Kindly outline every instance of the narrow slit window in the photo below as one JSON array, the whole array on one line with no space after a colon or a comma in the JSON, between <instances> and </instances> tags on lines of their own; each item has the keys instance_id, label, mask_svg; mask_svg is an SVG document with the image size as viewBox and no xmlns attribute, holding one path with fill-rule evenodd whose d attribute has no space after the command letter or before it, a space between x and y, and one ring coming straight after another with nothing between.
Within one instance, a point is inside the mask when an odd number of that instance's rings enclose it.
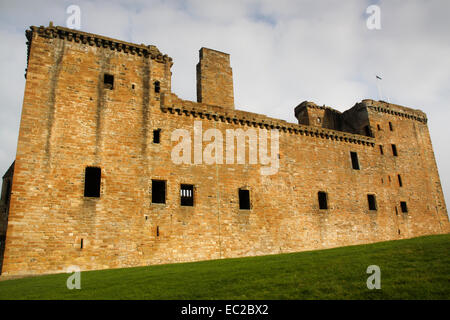
<instances>
[{"instance_id":1,"label":"narrow slit window","mask_svg":"<svg viewBox=\"0 0 450 320\"><path fill-rule=\"evenodd\" d=\"M368 194L367 197L368 198L368 202L369 210L377 210L376 196L372 194Z\"/></svg>"},{"instance_id":2,"label":"narrow slit window","mask_svg":"<svg viewBox=\"0 0 450 320\"><path fill-rule=\"evenodd\" d=\"M398 177L399 188L400 187L402 187L403 186L402 179L400 174L399 173L397 177Z\"/></svg>"},{"instance_id":3,"label":"narrow slit window","mask_svg":"<svg viewBox=\"0 0 450 320\"><path fill-rule=\"evenodd\" d=\"M154 89L155 93L160 93L160 83L159 81L155 81L154 84Z\"/></svg>"},{"instance_id":4,"label":"narrow slit window","mask_svg":"<svg viewBox=\"0 0 450 320\"><path fill-rule=\"evenodd\" d=\"M181 184L180 191L180 197L181 201L180 205L183 206L194 206L194 186L192 185L185 184Z\"/></svg>"},{"instance_id":5,"label":"narrow slit window","mask_svg":"<svg viewBox=\"0 0 450 320\"><path fill-rule=\"evenodd\" d=\"M250 210L250 197L249 190L243 189L239 189L239 208L242 210Z\"/></svg>"},{"instance_id":6,"label":"narrow slit window","mask_svg":"<svg viewBox=\"0 0 450 320\"><path fill-rule=\"evenodd\" d=\"M358 156L356 152L350 152L352 164L352 168L355 170L360 170L359 162L358 160Z\"/></svg>"},{"instance_id":7,"label":"narrow slit window","mask_svg":"<svg viewBox=\"0 0 450 320\"><path fill-rule=\"evenodd\" d=\"M319 209L328 209L328 204L327 193L322 191L319 191L318 194Z\"/></svg>"},{"instance_id":8,"label":"narrow slit window","mask_svg":"<svg viewBox=\"0 0 450 320\"><path fill-rule=\"evenodd\" d=\"M395 144L392 144L392 148L393 156L398 156L398 152Z\"/></svg>"},{"instance_id":9,"label":"narrow slit window","mask_svg":"<svg viewBox=\"0 0 450 320\"><path fill-rule=\"evenodd\" d=\"M155 130L153 132L153 143L159 144L160 142L160 134L161 130L159 129Z\"/></svg>"},{"instance_id":10,"label":"narrow slit window","mask_svg":"<svg viewBox=\"0 0 450 320\"><path fill-rule=\"evenodd\" d=\"M379 124L377 124L377 130L380 131L381 131L381 128Z\"/></svg>"},{"instance_id":11,"label":"narrow slit window","mask_svg":"<svg viewBox=\"0 0 450 320\"><path fill-rule=\"evenodd\" d=\"M371 137L372 135L371 129L369 125L368 125L364 127L365 133L365 135Z\"/></svg>"},{"instance_id":12,"label":"narrow slit window","mask_svg":"<svg viewBox=\"0 0 450 320\"><path fill-rule=\"evenodd\" d=\"M403 201L401 202L400 203L402 213L406 213L408 212L407 203Z\"/></svg>"},{"instance_id":13,"label":"narrow slit window","mask_svg":"<svg viewBox=\"0 0 450 320\"><path fill-rule=\"evenodd\" d=\"M390 131L393 131L393 126L391 122L389 122L389 125Z\"/></svg>"},{"instance_id":14,"label":"narrow slit window","mask_svg":"<svg viewBox=\"0 0 450 320\"><path fill-rule=\"evenodd\" d=\"M379 154L384 155L384 153L383 146L381 145L379 146L380 152L381 153Z\"/></svg>"},{"instance_id":15,"label":"narrow slit window","mask_svg":"<svg viewBox=\"0 0 450 320\"><path fill-rule=\"evenodd\" d=\"M87 197L100 197L101 177L101 169L97 167L86 167L85 172L85 177L84 196Z\"/></svg>"},{"instance_id":16,"label":"narrow slit window","mask_svg":"<svg viewBox=\"0 0 450 320\"><path fill-rule=\"evenodd\" d=\"M84 245L83 241L83 237L80 242L80 249L83 249L83 243Z\"/></svg>"},{"instance_id":17,"label":"narrow slit window","mask_svg":"<svg viewBox=\"0 0 450 320\"><path fill-rule=\"evenodd\" d=\"M166 202L166 181L162 180L152 180L152 203L158 203L165 204Z\"/></svg>"},{"instance_id":18,"label":"narrow slit window","mask_svg":"<svg viewBox=\"0 0 450 320\"><path fill-rule=\"evenodd\" d=\"M159 226L157 226L156 229L156 235L158 238L160 234L159 231Z\"/></svg>"},{"instance_id":19,"label":"narrow slit window","mask_svg":"<svg viewBox=\"0 0 450 320\"><path fill-rule=\"evenodd\" d=\"M114 76L110 74L104 74L104 84L105 88L112 90L113 90L114 86Z\"/></svg>"}]
</instances>

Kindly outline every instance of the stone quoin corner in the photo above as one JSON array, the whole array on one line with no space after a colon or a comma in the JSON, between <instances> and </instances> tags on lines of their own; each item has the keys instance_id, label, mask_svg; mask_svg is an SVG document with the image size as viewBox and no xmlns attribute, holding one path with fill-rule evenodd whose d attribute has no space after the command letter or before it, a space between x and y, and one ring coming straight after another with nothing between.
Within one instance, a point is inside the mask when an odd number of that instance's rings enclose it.
<instances>
[{"instance_id":1,"label":"stone quoin corner","mask_svg":"<svg viewBox=\"0 0 450 320\"><path fill-rule=\"evenodd\" d=\"M81 271L292 252L415 237L450 232L450 225L429 133L426 114L422 111L385 102L366 99L343 112L307 101L292 107L298 124L236 109L234 101L233 76L229 54L206 48L200 49L197 67L197 102L183 100L171 91L172 59L152 45L139 45L49 24L45 27L32 27L26 31L28 50L25 88L16 159L3 177L0 228L0 268L3 277L64 272L70 266L79 266ZM212 135L204 139L209 128L224 138L224 148L217 144L203 145L202 149L221 161L195 161L194 143L190 144L192 159L175 163L170 156L178 141L171 141L172 133L181 128L194 136L195 125L201 125L203 141L213 142ZM251 146L252 132L267 132L267 155L277 167L272 174L261 174L261 169L267 166ZM226 142L235 146L230 156L242 161L226 162L225 139L228 129L245 135L239 142L239 133Z\"/></svg>"}]
</instances>

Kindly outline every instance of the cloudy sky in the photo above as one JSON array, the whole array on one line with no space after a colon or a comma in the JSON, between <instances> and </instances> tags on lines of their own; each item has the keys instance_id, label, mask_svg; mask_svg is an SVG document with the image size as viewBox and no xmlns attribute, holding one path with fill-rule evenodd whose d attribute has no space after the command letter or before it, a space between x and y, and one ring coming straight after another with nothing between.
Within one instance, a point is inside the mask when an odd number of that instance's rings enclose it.
<instances>
[{"instance_id":1,"label":"cloudy sky","mask_svg":"<svg viewBox=\"0 0 450 320\"><path fill-rule=\"evenodd\" d=\"M117 1L110 0L90 1L11 1L0 0L0 142L0 172L5 172L14 159L17 141L25 80L26 54L25 30L32 25L47 25L51 21L64 27L69 16L66 11L70 5L78 5L81 10L81 30L131 42L157 45L160 51L174 58L172 91L185 100L196 100L195 66L198 61L198 49L206 47L230 53L234 77L235 104L237 108L295 122L293 108L302 101L308 100L344 111L365 98L379 99L375 75L382 76L381 91L383 100L423 110L426 114L446 199L450 199L449 103L450 99L450 1L446 0L348 0L344 1L320 0L235 1L231 0ZM366 22L370 15L366 13L367 6L376 4L381 10L381 30L368 30Z\"/></svg>"}]
</instances>

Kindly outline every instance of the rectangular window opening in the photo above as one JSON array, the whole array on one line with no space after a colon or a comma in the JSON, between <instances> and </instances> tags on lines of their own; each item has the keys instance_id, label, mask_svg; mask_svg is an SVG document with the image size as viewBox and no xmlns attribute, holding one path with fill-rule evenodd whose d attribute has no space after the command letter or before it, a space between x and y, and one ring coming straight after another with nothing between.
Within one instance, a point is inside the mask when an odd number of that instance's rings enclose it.
<instances>
[{"instance_id":1,"label":"rectangular window opening","mask_svg":"<svg viewBox=\"0 0 450 320\"><path fill-rule=\"evenodd\" d=\"M155 81L154 84L154 89L155 93L160 93L160 83L159 81Z\"/></svg>"},{"instance_id":2,"label":"rectangular window opening","mask_svg":"<svg viewBox=\"0 0 450 320\"><path fill-rule=\"evenodd\" d=\"M194 186L192 185L185 184L181 184L180 191L180 198L181 200L180 205L183 206L194 206Z\"/></svg>"},{"instance_id":3,"label":"rectangular window opening","mask_svg":"<svg viewBox=\"0 0 450 320\"><path fill-rule=\"evenodd\" d=\"M381 131L381 128L379 124L377 124L377 130L380 131Z\"/></svg>"},{"instance_id":4,"label":"rectangular window opening","mask_svg":"<svg viewBox=\"0 0 450 320\"><path fill-rule=\"evenodd\" d=\"M160 142L160 135L161 129L157 129L153 131L153 143L159 144Z\"/></svg>"},{"instance_id":5,"label":"rectangular window opening","mask_svg":"<svg viewBox=\"0 0 450 320\"><path fill-rule=\"evenodd\" d=\"M86 167L85 170L85 177L84 196L87 197L100 197L101 179L101 169L97 167Z\"/></svg>"},{"instance_id":6,"label":"rectangular window opening","mask_svg":"<svg viewBox=\"0 0 450 320\"><path fill-rule=\"evenodd\" d=\"M393 126L391 122L389 122L389 125L390 131L393 131Z\"/></svg>"},{"instance_id":7,"label":"rectangular window opening","mask_svg":"<svg viewBox=\"0 0 450 320\"><path fill-rule=\"evenodd\" d=\"M372 134L371 129L369 125L368 125L364 127L366 137L367 136L372 137Z\"/></svg>"},{"instance_id":8,"label":"rectangular window opening","mask_svg":"<svg viewBox=\"0 0 450 320\"><path fill-rule=\"evenodd\" d=\"M368 194L367 196L368 200L369 210L377 210L376 197L376 196L372 194Z\"/></svg>"},{"instance_id":9,"label":"rectangular window opening","mask_svg":"<svg viewBox=\"0 0 450 320\"><path fill-rule=\"evenodd\" d=\"M104 74L104 87L108 89L113 90L114 86L114 76L110 74Z\"/></svg>"},{"instance_id":10,"label":"rectangular window opening","mask_svg":"<svg viewBox=\"0 0 450 320\"><path fill-rule=\"evenodd\" d=\"M384 155L383 146L381 145L379 146L381 155Z\"/></svg>"},{"instance_id":11,"label":"rectangular window opening","mask_svg":"<svg viewBox=\"0 0 450 320\"><path fill-rule=\"evenodd\" d=\"M239 189L239 208L242 210L250 210L250 199L249 190L243 189Z\"/></svg>"},{"instance_id":12,"label":"rectangular window opening","mask_svg":"<svg viewBox=\"0 0 450 320\"><path fill-rule=\"evenodd\" d=\"M360 170L360 169L357 153L355 152L350 152L351 155L352 167L354 170Z\"/></svg>"},{"instance_id":13,"label":"rectangular window opening","mask_svg":"<svg viewBox=\"0 0 450 320\"><path fill-rule=\"evenodd\" d=\"M327 193L322 191L319 191L318 194L319 209L328 209Z\"/></svg>"},{"instance_id":14,"label":"rectangular window opening","mask_svg":"<svg viewBox=\"0 0 450 320\"><path fill-rule=\"evenodd\" d=\"M165 204L166 202L166 181L162 180L152 180L152 203L158 203Z\"/></svg>"},{"instance_id":15,"label":"rectangular window opening","mask_svg":"<svg viewBox=\"0 0 450 320\"><path fill-rule=\"evenodd\" d=\"M402 213L407 213L408 211L407 207L407 203L403 201L401 203L400 201L401 209Z\"/></svg>"},{"instance_id":16,"label":"rectangular window opening","mask_svg":"<svg viewBox=\"0 0 450 320\"><path fill-rule=\"evenodd\" d=\"M395 144L392 144L392 148L393 156L398 156L398 154L397 149Z\"/></svg>"},{"instance_id":17,"label":"rectangular window opening","mask_svg":"<svg viewBox=\"0 0 450 320\"><path fill-rule=\"evenodd\" d=\"M398 174L398 179L399 187L402 187L403 186L402 179L400 174Z\"/></svg>"}]
</instances>

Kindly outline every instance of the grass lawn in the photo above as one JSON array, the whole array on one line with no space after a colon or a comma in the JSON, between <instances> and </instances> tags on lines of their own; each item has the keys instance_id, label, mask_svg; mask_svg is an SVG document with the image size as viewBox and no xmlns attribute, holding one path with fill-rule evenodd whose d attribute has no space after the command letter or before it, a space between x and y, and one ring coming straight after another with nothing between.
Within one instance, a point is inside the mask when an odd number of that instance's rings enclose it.
<instances>
[{"instance_id":1,"label":"grass lawn","mask_svg":"<svg viewBox=\"0 0 450 320\"><path fill-rule=\"evenodd\" d=\"M450 299L450 234L409 239L315 251L245 258L230 259L99 271L87 271L81 273L81 290L68 290L66 286L67 274L61 274L3 281L0 282L0 299ZM368 265L378 265L381 270L381 290L369 290L366 285L366 281L369 276L366 272Z\"/></svg>"}]
</instances>

